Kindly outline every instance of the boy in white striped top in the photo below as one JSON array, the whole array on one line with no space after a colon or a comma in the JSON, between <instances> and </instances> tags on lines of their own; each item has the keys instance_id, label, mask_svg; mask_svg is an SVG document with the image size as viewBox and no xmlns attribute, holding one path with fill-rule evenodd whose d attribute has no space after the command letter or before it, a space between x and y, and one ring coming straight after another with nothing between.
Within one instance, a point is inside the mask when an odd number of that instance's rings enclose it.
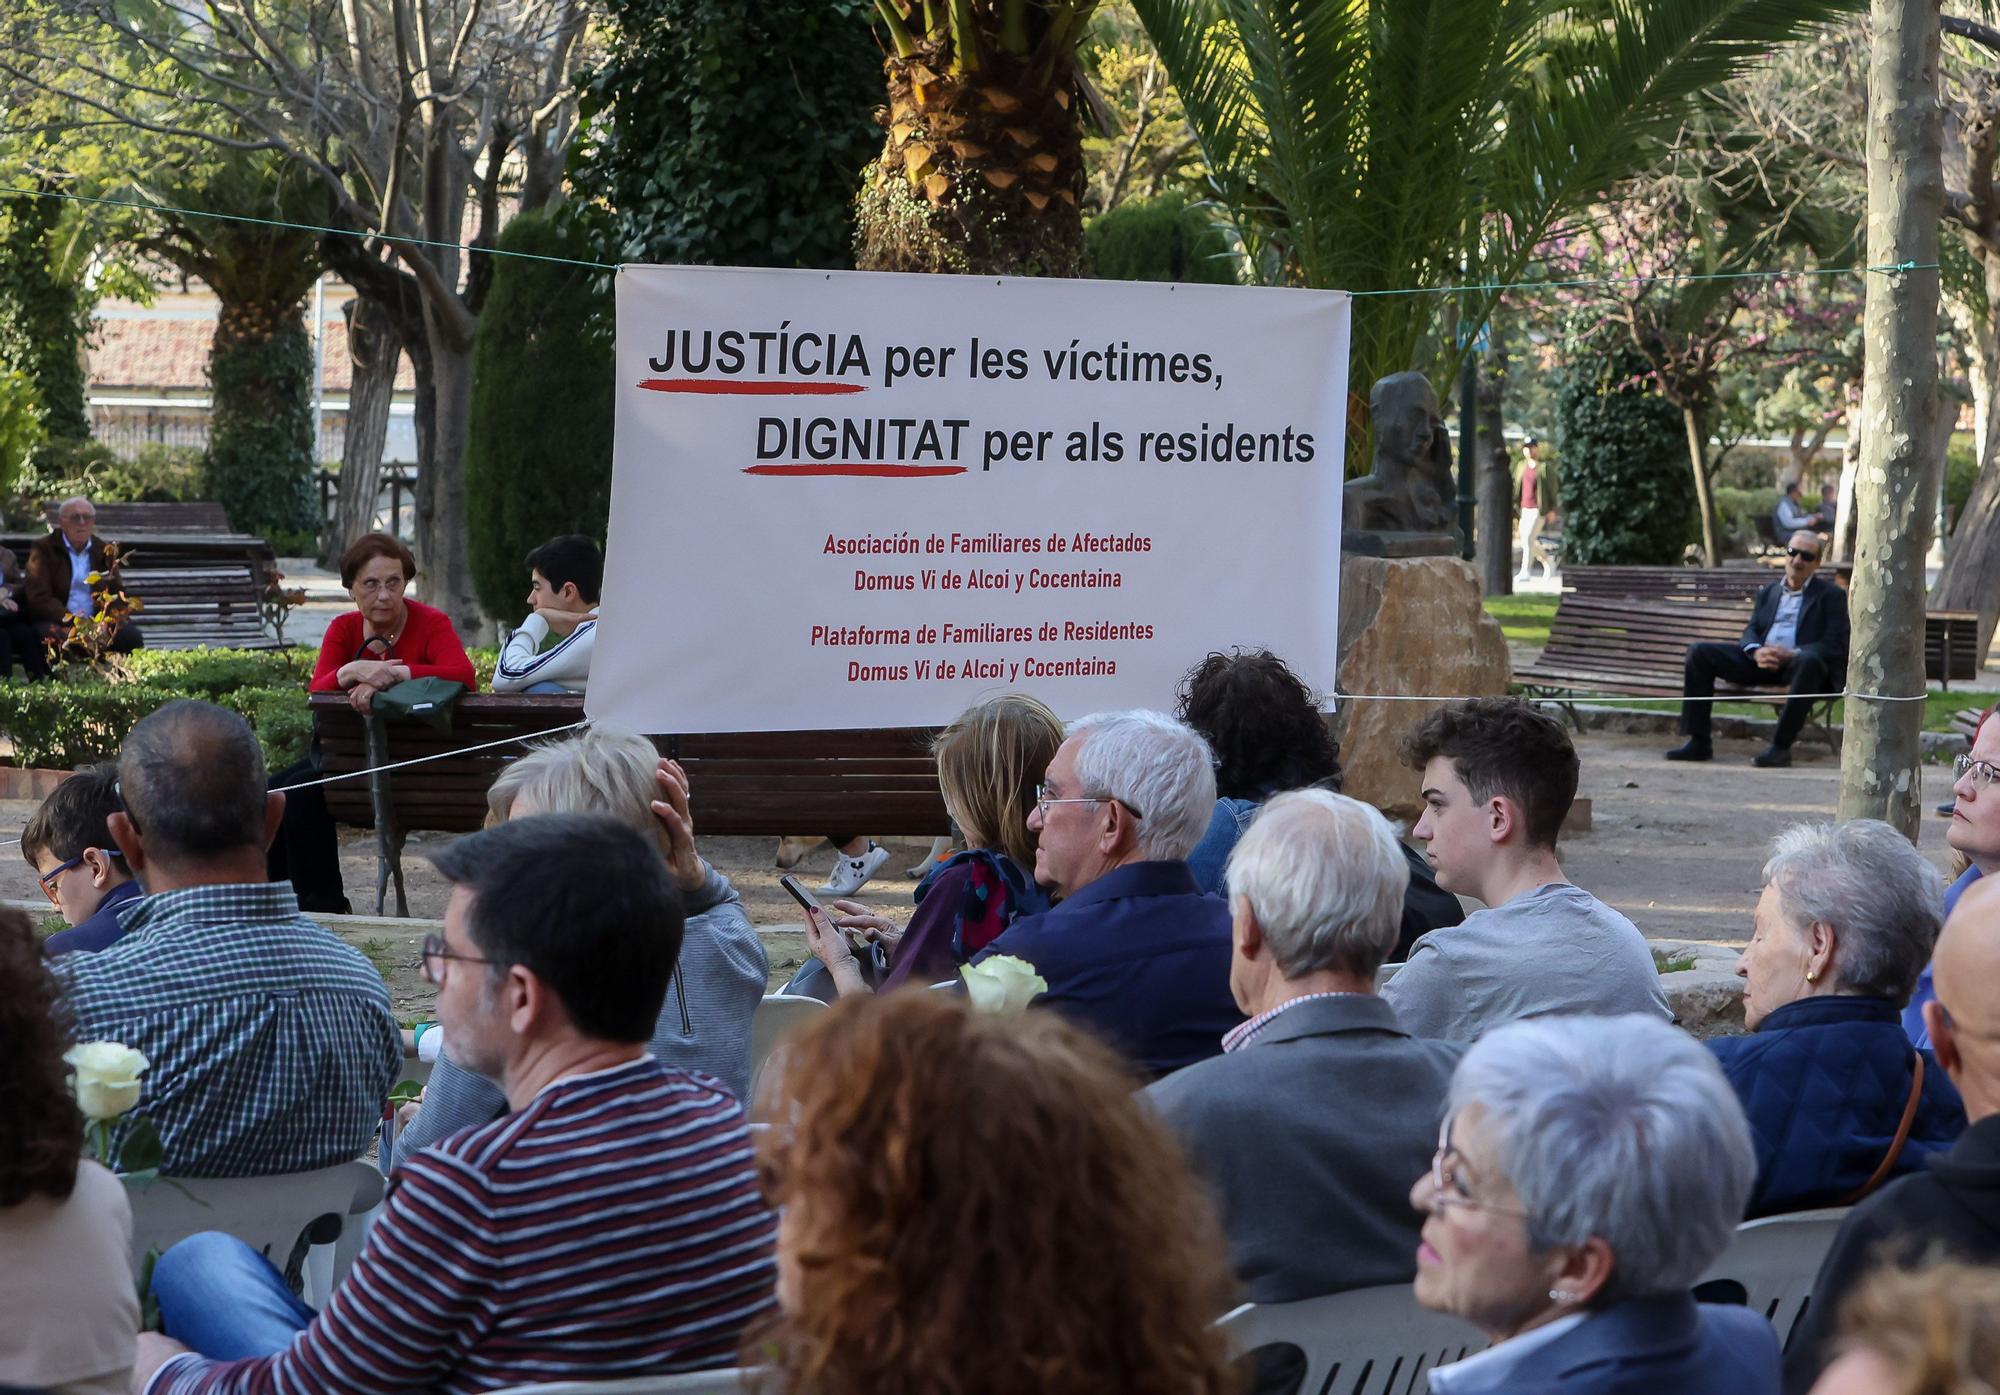
<instances>
[{"instance_id":1,"label":"boy in white striped top","mask_svg":"<svg viewBox=\"0 0 2000 1395\"><path fill-rule=\"evenodd\" d=\"M425 943L425 972L439 987L438 1014L461 1062L501 1084L513 1113L450 1137L402 1162L383 1213L349 1275L318 1315L294 1299L270 1264L230 1237L201 1234L172 1248L156 1265L153 1282L167 1336L143 1334L132 1388L148 1395L379 1395L408 1391L466 1392L565 1379L604 1379L732 1365L746 1327L772 1311L774 1217L760 1196L741 1105L715 1078L660 1065L645 1051L676 960L683 919L678 895L658 854L634 829L605 816L553 815L523 818L455 842L432 858L453 885L442 934Z\"/></svg>"}]
</instances>

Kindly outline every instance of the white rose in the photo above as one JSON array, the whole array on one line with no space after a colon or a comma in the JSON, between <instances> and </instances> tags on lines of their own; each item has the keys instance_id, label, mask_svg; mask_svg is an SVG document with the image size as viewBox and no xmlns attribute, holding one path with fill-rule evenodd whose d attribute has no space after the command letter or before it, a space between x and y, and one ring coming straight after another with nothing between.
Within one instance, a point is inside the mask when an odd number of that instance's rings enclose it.
<instances>
[{"instance_id":1,"label":"white rose","mask_svg":"<svg viewBox=\"0 0 2000 1395\"><path fill-rule=\"evenodd\" d=\"M141 1092L140 1076L150 1065L143 1053L117 1042L94 1042L76 1045L65 1053L64 1059L74 1069L74 1089L80 1108L87 1118L94 1121L111 1120L123 1115L138 1102Z\"/></svg>"},{"instance_id":2,"label":"white rose","mask_svg":"<svg viewBox=\"0 0 2000 1395\"><path fill-rule=\"evenodd\" d=\"M1048 983L1029 963L1015 956L996 956L962 967L961 974L974 1009L987 1014L1024 1009L1034 997L1048 990Z\"/></svg>"}]
</instances>

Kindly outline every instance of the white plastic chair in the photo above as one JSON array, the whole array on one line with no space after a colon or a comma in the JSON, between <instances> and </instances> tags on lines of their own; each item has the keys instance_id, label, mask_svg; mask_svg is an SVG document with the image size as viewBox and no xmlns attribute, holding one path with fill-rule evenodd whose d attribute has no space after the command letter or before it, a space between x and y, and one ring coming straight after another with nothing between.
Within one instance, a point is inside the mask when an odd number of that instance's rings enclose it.
<instances>
[{"instance_id":1,"label":"white plastic chair","mask_svg":"<svg viewBox=\"0 0 2000 1395\"><path fill-rule=\"evenodd\" d=\"M198 1231L219 1231L236 1237L283 1269L306 1226L324 1214L340 1216L345 1231L351 1218L376 1208L384 1193L384 1180L378 1170L367 1162L358 1160L308 1172L242 1179L160 1179L130 1196L133 1218L133 1262L136 1273L150 1250L163 1251ZM354 1254L348 1246L315 1245L306 1264L305 1302L314 1306L325 1303Z\"/></svg>"},{"instance_id":2,"label":"white plastic chair","mask_svg":"<svg viewBox=\"0 0 2000 1395\"><path fill-rule=\"evenodd\" d=\"M828 1004L809 996L783 993L764 996L753 1014L751 1029L751 1091L754 1098L757 1083L783 1037L803 1025Z\"/></svg>"},{"instance_id":3,"label":"white plastic chair","mask_svg":"<svg viewBox=\"0 0 2000 1395\"><path fill-rule=\"evenodd\" d=\"M1296 1347L1304 1354L1305 1372L1298 1388L1301 1395L1427 1395L1429 1370L1487 1347L1484 1335L1459 1319L1431 1311L1418 1304L1408 1283L1333 1294L1284 1304L1243 1304L1218 1321L1243 1353L1278 1344Z\"/></svg>"},{"instance_id":4,"label":"white plastic chair","mask_svg":"<svg viewBox=\"0 0 2000 1395\"><path fill-rule=\"evenodd\" d=\"M579 1381L515 1386L496 1391L490 1395L742 1395L750 1388L748 1383L753 1371L747 1368L731 1368L661 1376L628 1378L598 1382Z\"/></svg>"},{"instance_id":5,"label":"white plastic chair","mask_svg":"<svg viewBox=\"0 0 2000 1395\"><path fill-rule=\"evenodd\" d=\"M1848 1214L1848 1208L1827 1208L1751 1220L1739 1226L1731 1246L1704 1275L1701 1283L1728 1282L1741 1286L1748 1309L1763 1313L1771 1322L1782 1346L1807 1308L1817 1273L1838 1229Z\"/></svg>"}]
</instances>

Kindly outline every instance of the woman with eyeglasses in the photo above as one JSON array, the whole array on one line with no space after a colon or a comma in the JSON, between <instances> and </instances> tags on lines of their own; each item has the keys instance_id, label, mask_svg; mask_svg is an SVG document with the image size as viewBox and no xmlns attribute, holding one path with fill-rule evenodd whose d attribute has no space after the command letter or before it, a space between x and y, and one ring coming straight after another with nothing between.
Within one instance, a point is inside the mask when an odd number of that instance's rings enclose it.
<instances>
[{"instance_id":1,"label":"woman with eyeglasses","mask_svg":"<svg viewBox=\"0 0 2000 1395\"><path fill-rule=\"evenodd\" d=\"M1033 880L1035 836L1026 822L1037 801L1037 783L1063 741L1063 724L1045 704L1025 694L1007 693L983 701L960 715L937 739L933 747L945 804L968 849L933 867L915 890L916 912L902 928L855 900L834 900L830 918L808 917L808 942L815 960L786 989L825 997L943 981L1020 916L1048 909L1048 898Z\"/></svg>"},{"instance_id":2,"label":"woman with eyeglasses","mask_svg":"<svg viewBox=\"0 0 2000 1395\"><path fill-rule=\"evenodd\" d=\"M1892 1178L1923 1167L1930 1155L1947 1150L1967 1126L1959 1094L1929 1053L1909 1044L1900 1016L1943 924L1942 890L1937 870L1894 828L1873 819L1832 825L1796 825L1780 835L1767 862L1751 940L1738 964L1747 1034L1707 1042L1748 1113L1759 1166L1747 1213L1750 1217L1853 1203Z\"/></svg>"},{"instance_id":3,"label":"woman with eyeglasses","mask_svg":"<svg viewBox=\"0 0 2000 1395\"><path fill-rule=\"evenodd\" d=\"M357 608L336 618L326 631L310 686L310 692L347 692L352 706L363 713L371 710L375 693L411 678L436 677L462 682L469 691L477 685L473 666L446 612L408 598L405 593L416 572L415 557L405 545L387 534L370 533L354 542L341 557L340 576Z\"/></svg>"},{"instance_id":4,"label":"woman with eyeglasses","mask_svg":"<svg viewBox=\"0 0 2000 1395\"><path fill-rule=\"evenodd\" d=\"M1698 1304L1688 1291L1731 1242L1753 1179L1755 1159L1744 1114L1712 1058L1692 1039L1662 1021L1628 1016L1542 1018L1500 1027L1474 1044L1454 1074L1433 1169L1415 1183L1411 1202L1426 1215L1417 1256L1416 1298L1424 1306L1462 1318L1488 1335L1491 1348L1429 1373L1432 1395L1522 1395L1559 1389L1567 1395L1776 1395L1781 1390L1778 1340L1765 1316L1742 1308Z\"/></svg>"},{"instance_id":5,"label":"woman with eyeglasses","mask_svg":"<svg viewBox=\"0 0 2000 1395\"><path fill-rule=\"evenodd\" d=\"M1969 752L1954 760L1953 800L1941 810L1951 818L1945 839L1964 864L1944 894L1943 911L1948 918L1966 890L1985 876L2000 871L2000 790L1993 787L2000 775L2000 722L1992 721L1991 709L1978 718ZM1931 968L1925 965L1903 1015L1903 1026L1913 1045L1926 1049L1930 1043L1921 1007L1934 997Z\"/></svg>"}]
</instances>

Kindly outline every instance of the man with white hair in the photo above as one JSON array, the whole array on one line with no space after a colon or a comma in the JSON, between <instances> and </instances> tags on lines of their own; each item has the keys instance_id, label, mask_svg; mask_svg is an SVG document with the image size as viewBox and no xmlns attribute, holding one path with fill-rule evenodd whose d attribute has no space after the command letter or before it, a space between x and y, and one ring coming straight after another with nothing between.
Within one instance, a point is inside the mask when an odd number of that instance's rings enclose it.
<instances>
[{"instance_id":1,"label":"man with white hair","mask_svg":"<svg viewBox=\"0 0 2000 1395\"><path fill-rule=\"evenodd\" d=\"M106 543L95 535L95 508L89 499L78 496L64 500L58 507L58 526L32 544L29 551L24 590L27 614L44 638L61 637L70 616L93 616L101 609L98 591L91 583L92 576L106 576L112 571L112 555ZM128 652L144 644L138 625L123 622L108 647L114 652Z\"/></svg>"},{"instance_id":2,"label":"man with white hair","mask_svg":"<svg viewBox=\"0 0 2000 1395\"><path fill-rule=\"evenodd\" d=\"M1218 1053L1223 1035L1243 1019L1229 993L1230 913L1220 898L1202 893L1185 859L1205 832L1216 800L1211 750L1194 730L1162 713L1140 710L1089 715L1070 725L1067 738L1049 764L1027 824L1038 836L1035 881L1063 898L1052 910L1017 920L974 959L1013 956L1031 964L1050 986L1037 1002L1053 1006L1106 1039L1149 1076L1161 1075Z\"/></svg>"},{"instance_id":3,"label":"man with white hair","mask_svg":"<svg viewBox=\"0 0 2000 1395\"><path fill-rule=\"evenodd\" d=\"M1258 1302L1288 1302L1355 1288L1407 1282L1414 1277L1420 1217L1408 1204L1409 1179L1428 1166L1460 1044L1414 1040L1375 991L1376 972L1396 943L1408 870L1395 834L1380 812L1351 798L1308 788L1269 801L1231 855L1227 873L1234 933L1229 988L1249 1020L1224 1037L1223 1052L1153 1084L1147 1094L1214 1192L1244 1298Z\"/></svg>"}]
</instances>

